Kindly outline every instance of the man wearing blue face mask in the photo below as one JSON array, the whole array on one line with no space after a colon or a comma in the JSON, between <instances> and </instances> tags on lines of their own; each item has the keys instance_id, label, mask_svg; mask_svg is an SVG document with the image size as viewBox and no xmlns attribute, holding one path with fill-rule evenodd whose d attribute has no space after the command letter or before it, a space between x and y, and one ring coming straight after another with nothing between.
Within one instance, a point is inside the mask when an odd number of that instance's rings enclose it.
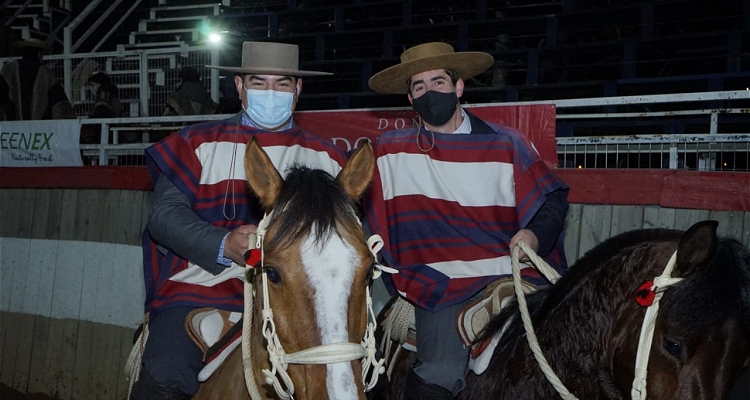
<instances>
[{"instance_id":1,"label":"man wearing blue face mask","mask_svg":"<svg viewBox=\"0 0 750 400\"><path fill-rule=\"evenodd\" d=\"M566 268L562 232L568 206L567 187L542 160L526 136L508 127L492 125L468 113L459 104L466 80L488 69L494 62L492 55L478 52L457 52L447 43L426 43L406 50L401 57L401 63L374 75L368 83L374 91L384 93L405 93L421 120L420 127L383 133L374 146L377 167L365 211L370 230L383 236L385 246L381 252L386 263L400 272L383 278L391 294L402 296L415 305L416 361L407 377L403 396L404 400L433 400L452 399L464 388L470 353L469 347L482 327L469 323L460 334L456 327L464 324L457 317L464 314L463 309L495 315L491 295L496 292L486 288L511 275L510 251L521 239L561 272ZM539 285L546 283L525 267L521 275L532 284Z\"/></svg>"},{"instance_id":2,"label":"man wearing blue face mask","mask_svg":"<svg viewBox=\"0 0 750 400\"><path fill-rule=\"evenodd\" d=\"M243 307L242 279L249 236L263 215L256 198L248 193L243 164L246 143L254 136L282 174L293 164L322 169L336 176L345 162L345 155L329 141L301 130L295 125L292 115L302 88L302 77L328 75L324 72L299 70L297 45L267 42L243 42L242 67L208 66L239 74L234 79L244 110L231 118L186 127L148 148L145 156L155 186L152 206L143 236L144 272L148 336L142 356L142 368L131 393L131 399L190 399L199 388L198 374L203 367L203 352L191 339L185 329L187 315L198 308L209 307L231 312L241 312Z\"/></svg>"}]
</instances>

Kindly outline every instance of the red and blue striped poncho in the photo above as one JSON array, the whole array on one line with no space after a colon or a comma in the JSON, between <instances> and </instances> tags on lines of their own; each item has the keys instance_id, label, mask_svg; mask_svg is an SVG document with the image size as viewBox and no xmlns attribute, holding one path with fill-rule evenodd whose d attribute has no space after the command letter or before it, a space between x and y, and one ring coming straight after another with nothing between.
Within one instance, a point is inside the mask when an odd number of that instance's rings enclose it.
<instances>
[{"instance_id":1,"label":"red and blue striped poncho","mask_svg":"<svg viewBox=\"0 0 750 400\"><path fill-rule=\"evenodd\" d=\"M392 294L399 293L418 306L431 311L438 311L467 299L498 278L511 274L509 242L513 235L526 226L545 201L545 194L566 187L542 160L526 136L510 128L492 126L472 116L472 134L434 134L434 147L425 153L416 146L417 129L391 131L380 136L375 144L376 170L366 208L367 220L372 231L383 236L385 244L382 252L385 262L400 272L384 278L386 285ZM563 247L563 241L561 233L553 249L545 259L561 273L567 268ZM534 269L525 268L521 270L524 278L537 285L548 284ZM419 142L422 149L429 150L432 134L422 129Z\"/></svg>"},{"instance_id":2,"label":"red and blue striped poncho","mask_svg":"<svg viewBox=\"0 0 750 400\"><path fill-rule=\"evenodd\" d=\"M254 135L283 176L287 168L296 164L322 169L336 176L345 162L345 154L330 142L294 127L286 131L270 132L238 124L240 120L239 115L228 119L204 123L184 128L146 149L146 161L154 183L162 173L189 199L196 214L212 224L231 230L245 224L257 224L262 217L262 212L254 195L248 192L244 166L245 145ZM174 275L195 265L170 251L163 255L146 230L143 235L144 265L144 277L146 288L146 312L155 312L172 306L213 307L233 311L243 311L243 288L241 279L230 279L212 286L207 286L170 280Z\"/></svg>"}]
</instances>

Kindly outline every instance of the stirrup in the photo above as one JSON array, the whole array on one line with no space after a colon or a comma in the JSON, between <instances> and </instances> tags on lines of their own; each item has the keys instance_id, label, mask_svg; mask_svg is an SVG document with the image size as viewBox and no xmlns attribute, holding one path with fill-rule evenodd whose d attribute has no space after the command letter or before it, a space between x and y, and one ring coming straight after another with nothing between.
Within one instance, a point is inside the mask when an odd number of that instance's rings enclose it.
<instances>
[{"instance_id":1,"label":"stirrup","mask_svg":"<svg viewBox=\"0 0 750 400\"><path fill-rule=\"evenodd\" d=\"M458 313L456 320L456 327L458 335L466 347L471 347L479 337L490 321L493 317L497 316L500 312L515 296L512 277L508 276L499 279L488 285L484 296L471 303ZM529 293L535 291L536 287L532 284L523 280L522 283L524 293Z\"/></svg>"}]
</instances>

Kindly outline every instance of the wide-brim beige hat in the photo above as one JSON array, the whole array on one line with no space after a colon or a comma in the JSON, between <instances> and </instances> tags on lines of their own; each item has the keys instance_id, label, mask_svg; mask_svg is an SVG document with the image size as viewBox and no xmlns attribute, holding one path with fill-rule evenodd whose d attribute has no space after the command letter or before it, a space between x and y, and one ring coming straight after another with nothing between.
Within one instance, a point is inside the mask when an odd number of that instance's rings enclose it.
<instances>
[{"instance_id":1,"label":"wide-brim beige hat","mask_svg":"<svg viewBox=\"0 0 750 400\"><path fill-rule=\"evenodd\" d=\"M439 69L450 69L456 71L461 79L466 80L490 68L494 62L494 58L489 54L482 52L455 52L453 47L449 44L440 42L433 42L419 45L409 48L401 54L401 63L386 69L372 76L368 82L371 89L381 93L407 93L407 81L414 75L422 72Z\"/></svg>"},{"instance_id":2,"label":"wide-brim beige hat","mask_svg":"<svg viewBox=\"0 0 750 400\"><path fill-rule=\"evenodd\" d=\"M206 67L235 72L273 75L294 76L318 76L333 75L332 73L316 71L307 71L299 69L299 50L297 45L273 42L261 42L243 41L242 58L242 67L210 66Z\"/></svg>"},{"instance_id":3,"label":"wide-brim beige hat","mask_svg":"<svg viewBox=\"0 0 750 400\"><path fill-rule=\"evenodd\" d=\"M19 50L23 48L30 47L36 48L44 52L50 52L52 48L43 41L39 39L33 38L29 38L23 40L17 41L12 43L11 47L15 50Z\"/></svg>"}]
</instances>

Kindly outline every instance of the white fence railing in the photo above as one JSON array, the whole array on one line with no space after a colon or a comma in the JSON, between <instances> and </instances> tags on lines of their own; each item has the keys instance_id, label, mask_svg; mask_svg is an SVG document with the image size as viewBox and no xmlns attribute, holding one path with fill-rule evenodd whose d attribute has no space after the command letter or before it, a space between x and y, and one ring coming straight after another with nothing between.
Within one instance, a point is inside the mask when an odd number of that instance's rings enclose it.
<instances>
[{"instance_id":1,"label":"white fence railing","mask_svg":"<svg viewBox=\"0 0 750 400\"><path fill-rule=\"evenodd\" d=\"M667 95L635 96L560 100L502 104L511 105L550 103L556 104L558 125L570 120L585 125L587 121L603 120L612 121L612 126L624 125L626 134L557 138L558 165L562 168L661 168L707 170L750 171L750 119L750 108L691 109L688 105L703 101L720 101L724 103L746 103L750 96L750 91L723 91ZM85 164L100 164L142 165L143 161L143 149L181 127L200 121L226 118L226 114L188 117L165 117L102 119L82 119L83 125L99 139L81 145ZM648 133L637 127L627 128L627 120L657 120L665 117L673 118L688 117L703 120L704 131L687 134ZM668 111L614 112L596 112L600 108L627 105L654 106L676 105L679 109ZM745 132L723 132L719 116L730 115L740 118L739 126L744 128Z\"/></svg>"},{"instance_id":2,"label":"white fence railing","mask_svg":"<svg viewBox=\"0 0 750 400\"><path fill-rule=\"evenodd\" d=\"M605 137L575 137L557 138L558 165L563 168L656 168L735 171L750 171L750 133L737 134L660 135L609 136Z\"/></svg>"}]
</instances>

